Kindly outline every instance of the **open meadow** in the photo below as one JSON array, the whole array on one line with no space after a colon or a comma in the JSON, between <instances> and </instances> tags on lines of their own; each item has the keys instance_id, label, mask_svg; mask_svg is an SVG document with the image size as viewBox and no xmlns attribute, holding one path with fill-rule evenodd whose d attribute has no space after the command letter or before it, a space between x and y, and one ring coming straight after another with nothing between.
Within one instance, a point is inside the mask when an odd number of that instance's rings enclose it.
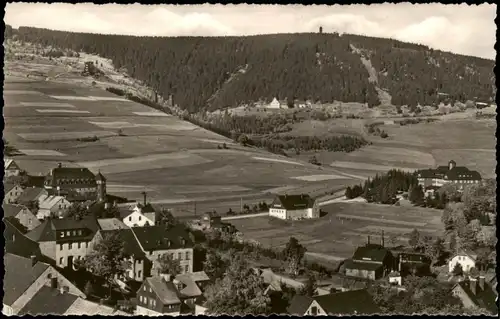
<instances>
[{"instance_id":1,"label":"open meadow","mask_svg":"<svg viewBox=\"0 0 500 319\"><path fill-rule=\"evenodd\" d=\"M141 191L148 191L148 201L167 207L185 206L176 210L181 216L194 214L193 202L197 202L199 212L206 210L219 209L225 212L229 208L239 211L241 197L251 205L263 200L270 201L279 188L286 186L288 193L303 192L332 192L357 182L356 178L328 167L319 168L306 162L272 154L255 148L241 146L226 138L164 113L134 102L120 98L104 90L92 86L86 78L73 74L66 74L55 81L33 76L27 77L12 76L7 72L4 94L4 115L5 123L4 138L22 152L14 158L24 170L33 175L46 174L49 169L61 163L65 166L86 167L95 173L100 170L107 178L109 193L134 199L142 199ZM25 64L21 71L29 73L30 65ZM35 63L32 68L48 72ZM229 149L218 149L224 142Z\"/></svg>"},{"instance_id":2,"label":"open meadow","mask_svg":"<svg viewBox=\"0 0 500 319\"><path fill-rule=\"evenodd\" d=\"M427 208L411 207L400 207L384 205L361 203L335 203L321 207L327 214L318 219L297 221L286 221L266 216L253 218L233 220L231 222L242 233L244 238L256 240L263 245L271 247L283 247L291 236L297 238L308 250L308 256L325 260L336 261L351 257L355 248L367 242L367 237L371 235L371 242L380 243L382 230L384 231L385 245L390 246L401 244L407 244L409 234L414 228L424 235L436 236L442 234L443 228L441 221L441 211ZM394 237L394 243L389 239Z\"/></svg>"}]
</instances>

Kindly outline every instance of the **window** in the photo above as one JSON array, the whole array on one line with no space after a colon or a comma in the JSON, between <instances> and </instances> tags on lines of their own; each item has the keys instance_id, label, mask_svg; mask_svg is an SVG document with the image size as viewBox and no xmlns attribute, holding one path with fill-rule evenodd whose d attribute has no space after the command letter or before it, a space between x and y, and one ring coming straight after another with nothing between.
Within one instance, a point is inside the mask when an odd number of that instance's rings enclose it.
<instances>
[{"instance_id":1,"label":"window","mask_svg":"<svg viewBox=\"0 0 500 319\"><path fill-rule=\"evenodd\" d=\"M77 245L78 249L82 248L81 247L81 243L79 241Z\"/></svg>"},{"instance_id":2,"label":"window","mask_svg":"<svg viewBox=\"0 0 500 319\"><path fill-rule=\"evenodd\" d=\"M69 245L68 249L70 249L71 251L72 247L72 243L69 243Z\"/></svg>"},{"instance_id":3,"label":"window","mask_svg":"<svg viewBox=\"0 0 500 319\"><path fill-rule=\"evenodd\" d=\"M153 299L150 299L150 306L153 307Z\"/></svg>"},{"instance_id":4,"label":"window","mask_svg":"<svg viewBox=\"0 0 500 319\"><path fill-rule=\"evenodd\" d=\"M129 220L130 221L132 221L132 217L130 215Z\"/></svg>"},{"instance_id":5,"label":"window","mask_svg":"<svg viewBox=\"0 0 500 319\"><path fill-rule=\"evenodd\" d=\"M83 233L82 230L78 230L78 234L80 237Z\"/></svg>"},{"instance_id":6,"label":"window","mask_svg":"<svg viewBox=\"0 0 500 319\"><path fill-rule=\"evenodd\" d=\"M66 236L70 237L69 236L71 235L70 231L67 231L66 234Z\"/></svg>"},{"instance_id":7,"label":"window","mask_svg":"<svg viewBox=\"0 0 500 319\"><path fill-rule=\"evenodd\" d=\"M139 299L142 304L143 298L142 296L141 296L139 296Z\"/></svg>"},{"instance_id":8,"label":"window","mask_svg":"<svg viewBox=\"0 0 500 319\"><path fill-rule=\"evenodd\" d=\"M156 306L156 300L153 300L153 306Z\"/></svg>"},{"instance_id":9,"label":"window","mask_svg":"<svg viewBox=\"0 0 500 319\"><path fill-rule=\"evenodd\" d=\"M86 244L86 248L88 248L88 242L84 243Z\"/></svg>"},{"instance_id":10,"label":"window","mask_svg":"<svg viewBox=\"0 0 500 319\"><path fill-rule=\"evenodd\" d=\"M185 265L185 271L186 273L189 272L189 265Z\"/></svg>"},{"instance_id":11,"label":"window","mask_svg":"<svg viewBox=\"0 0 500 319\"><path fill-rule=\"evenodd\" d=\"M142 216L139 216L139 221L141 221L142 220Z\"/></svg>"},{"instance_id":12,"label":"window","mask_svg":"<svg viewBox=\"0 0 500 319\"><path fill-rule=\"evenodd\" d=\"M29 224L32 224L32 219L29 219Z\"/></svg>"},{"instance_id":13,"label":"window","mask_svg":"<svg viewBox=\"0 0 500 319\"><path fill-rule=\"evenodd\" d=\"M190 255L189 251L186 251L185 254L185 259L188 260L190 259Z\"/></svg>"},{"instance_id":14,"label":"window","mask_svg":"<svg viewBox=\"0 0 500 319\"><path fill-rule=\"evenodd\" d=\"M153 252L151 251L150 250L149 255L152 255Z\"/></svg>"},{"instance_id":15,"label":"window","mask_svg":"<svg viewBox=\"0 0 500 319\"><path fill-rule=\"evenodd\" d=\"M64 264L64 259L62 256L59 261L59 264L62 265Z\"/></svg>"},{"instance_id":16,"label":"window","mask_svg":"<svg viewBox=\"0 0 500 319\"><path fill-rule=\"evenodd\" d=\"M152 292L151 286L149 289L149 292Z\"/></svg>"},{"instance_id":17,"label":"window","mask_svg":"<svg viewBox=\"0 0 500 319\"><path fill-rule=\"evenodd\" d=\"M148 302L148 298L146 297L144 297L144 304L146 304L147 306Z\"/></svg>"},{"instance_id":18,"label":"window","mask_svg":"<svg viewBox=\"0 0 500 319\"><path fill-rule=\"evenodd\" d=\"M181 252L178 252L177 255L177 259L182 260L182 257Z\"/></svg>"},{"instance_id":19,"label":"window","mask_svg":"<svg viewBox=\"0 0 500 319\"><path fill-rule=\"evenodd\" d=\"M143 291L146 291L146 287L145 284L143 289L145 290Z\"/></svg>"},{"instance_id":20,"label":"window","mask_svg":"<svg viewBox=\"0 0 500 319\"><path fill-rule=\"evenodd\" d=\"M137 274L137 277L140 278L141 278L142 272L140 269Z\"/></svg>"},{"instance_id":21,"label":"window","mask_svg":"<svg viewBox=\"0 0 500 319\"><path fill-rule=\"evenodd\" d=\"M60 251L63 250L63 244L61 244L60 243L59 248Z\"/></svg>"},{"instance_id":22,"label":"window","mask_svg":"<svg viewBox=\"0 0 500 319\"><path fill-rule=\"evenodd\" d=\"M317 315L318 311L317 307L315 306L314 305L311 309L312 315Z\"/></svg>"},{"instance_id":23,"label":"window","mask_svg":"<svg viewBox=\"0 0 500 319\"><path fill-rule=\"evenodd\" d=\"M72 231L72 235L75 236L76 236L76 231Z\"/></svg>"}]
</instances>

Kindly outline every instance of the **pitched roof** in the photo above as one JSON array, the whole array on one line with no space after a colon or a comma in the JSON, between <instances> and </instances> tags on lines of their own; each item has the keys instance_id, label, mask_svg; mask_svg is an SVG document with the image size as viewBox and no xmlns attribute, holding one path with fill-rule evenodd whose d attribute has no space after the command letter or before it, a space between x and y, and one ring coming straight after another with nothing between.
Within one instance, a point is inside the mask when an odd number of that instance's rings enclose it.
<instances>
[{"instance_id":1,"label":"pitched roof","mask_svg":"<svg viewBox=\"0 0 500 319\"><path fill-rule=\"evenodd\" d=\"M479 172L475 171L472 171L465 167L455 167L445 173L445 177L450 180L481 180L481 176Z\"/></svg>"},{"instance_id":2,"label":"pitched roof","mask_svg":"<svg viewBox=\"0 0 500 319\"><path fill-rule=\"evenodd\" d=\"M176 286L171 282L167 282L163 277L159 276L160 277L152 277L146 278L146 280L152 289L164 305L177 304L181 303L181 302L178 296L178 292Z\"/></svg>"},{"instance_id":3,"label":"pitched roof","mask_svg":"<svg viewBox=\"0 0 500 319\"><path fill-rule=\"evenodd\" d=\"M88 168L76 167L57 167L52 169L46 179L51 185L55 185L61 179L86 180L88 184L96 184L96 177ZM77 184L69 184L74 188Z\"/></svg>"},{"instance_id":4,"label":"pitched roof","mask_svg":"<svg viewBox=\"0 0 500 319\"><path fill-rule=\"evenodd\" d=\"M13 183L5 182L4 183L4 194L6 194L16 187L17 186L19 186Z\"/></svg>"},{"instance_id":5,"label":"pitched roof","mask_svg":"<svg viewBox=\"0 0 500 319\"><path fill-rule=\"evenodd\" d=\"M29 258L34 255L37 256L41 256L40 248L38 243L32 240L27 237L8 220L10 219L4 219L5 228L4 232L5 248L5 252L24 257Z\"/></svg>"},{"instance_id":6,"label":"pitched roof","mask_svg":"<svg viewBox=\"0 0 500 319\"><path fill-rule=\"evenodd\" d=\"M364 246L358 247L353 255L353 260L368 260L382 262L386 256L386 255L390 253L389 250L388 250L380 245L376 244L367 244Z\"/></svg>"},{"instance_id":7,"label":"pitched roof","mask_svg":"<svg viewBox=\"0 0 500 319\"><path fill-rule=\"evenodd\" d=\"M95 234L100 228L95 218L91 216L80 219L71 218L51 219L47 219L40 225L27 234L27 237L37 242L43 242L61 240L67 240L67 237L61 238L57 238L56 231L65 230L71 230L84 229L86 230L82 235L78 237L79 240L88 241L92 240Z\"/></svg>"},{"instance_id":8,"label":"pitched roof","mask_svg":"<svg viewBox=\"0 0 500 319\"><path fill-rule=\"evenodd\" d=\"M16 162L12 159L4 159L4 170L6 170L10 168L8 167L14 164L14 169L19 169L19 167Z\"/></svg>"},{"instance_id":9,"label":"pitched roof","mask_svg":"<svg viewBox=\"0 0 500 319\"><path fill-rule=\"evenodd\" d=\"M280 205L287 210L295 210L300 209L311 208L314 204L314 200L307 194L302 194L298 195L278 195L273 203L273 207L275 205Z\"/></svg>"},{"instance_id":10,"label":"pitched roof","mask_svg":"<svg viewBox=\"0 0 500 319\"><path fill-rule=\"evenodd\" d=\"M45 177L46 176L36 176L28 175L27 186L30 187L37 187L42 188L44 187Z\"/></svg>"},{"instance_id":11,"label":"pitched roof","mask_svg":"<svg viewBox=\"0 0 500 319\"><path fill-rule=\"evenodd\" d=\"M131 256L140 257L144 257L145 255L131 229L127 227L126 229L104 230L99 231L104 235L109 234L116 234L120 240L124 243L124 251L126 255Z\"/></svg>"},{"instance_id":12,"label":"pitched roof","mask_svg":"<svg viewBox=\"0 0 500 319\"><path fill-rule=\"evenodd\" d=\"M62 201L67 201L64 197L60 196L54 196L42 194L39 198L38 200L39 204L39 209L45 209L49 210L59 203L62 199Z\"/></svg>"},{"instance_id":13,"label":"pitched roof","mask_svg":"<svg viewBox=\"0 0 500 319\"><path fill-rule=\"evenodd\" d=\"M26 258L8 253L4 254L4 266L5 270L4 285L4 296L3 303L10 306L42 275L44 271L48 269L49 265L44 263L38 262L33 266L30 258Z\"/></svg>"},{"instance_id":14,"label":"pitched roof","mask_svg":"<svg viewBox=\"0 0 500 319\"><path fill-rule=\"evenodd\" d=\"M97 221L99 225L101 230L105 231L110 230L125 229L129 229L129 227L125 225L122 221L117 218L104 218L102 219L98 219Z\"/></svg>"},{"instance_id":15,"label":"pitched roof","mask_svg":"<svg viewBox=\"0 0 500 319\"><path fill-rule=\"evenodd\" d=\"M29 187L24 190L22 194L18 197L17 202L24 203L25 203L36 200L41 194L46 194L46 190L40 187Z\"/></svg>"},{"instance_id":16,"label":"pitched roof","mask_svg":"<svg viewBox=\"0 0 500 319\"><path fill-rule=\"evenodd\" d=\"M380 309L375 303L372 296L368 292L368 291L364 289L362 290L355 290L322 295L314 297L314 298L318 303L329 315L346 314L373 314L380 313Z\"/></svg>"},{"instance_id":17,"label":"pitched roof","mask_svg":"<svg viewBox=\"0 0 500 319\"><path fill-rule=\"evenodd\" d=\"M17 315L50 315L48 314L60 315L64 314L78 298L78 297L72 294L66 293L61 294L60 289L52 288L48 286L42 286L40 289L28 302L20 311Z\"/></svg>"},{"instance_id":18,"label":"pitched roof","mask_svg":"<svg viewBox=\"0 0 500 319\"><path fill-rule=\"evenodd\" d=\"M303 316L313 301L314 299L310 297L296 294L292 299L289 306L287 310L289 314Z\"/></svg>"},{"instance_id":19,"label":"pitched roof","mask_svg":"<svg viewBox=\"0 0 500 319\"><path fill-rule=\"evenodd\" d=\"M192 298L200 296L203 294L199 287L193 279L188 276L176 276L174 282L177 281L181 283L182 287L179 292L181 296L189 298Z\"/></svg>"},{"instance_id":20,"label":"pitched roof","mask_svg":"<svg viewBox=\"0 0 500 319\"><path fill-rule=\"evenodd\" d=\"M16 217L18 213L25 208L27 207L20 205L7 204L3 204L4 217Z\"/></svg>"},{"instance_id":21,"label":"pitched roof","mask_svg":"<svg viewBox=\"0 0 500 319\"><path fill-rule=\"evenodd\" d=\"M193 247L193 243L189 236L188 232L180 225L178 226L170 227L163 225L156 225L158 226L133 227L132 230L142 247L144 251L149 251L164 250L184 248ZM184 244L183 246L182 240L184 240Z\"/></svg>"},{"instance_id":22,"label":"pitched roof","mask_svg":"<svg viewBox=\"0 0 500 319\"><path fill-rule=\"evenodd\" d=\"M106 178L102 175L100 171L99 170L98 174L95 175L95 179L101 181L106 181Z\"/></svg>"},{"instance_id":23,"label":"pitched roof","mask_svg":"<svg viewBox=\"0 0 500 319\"><path fill-rule=\"evenodd\" d=\"M495 300L497 296L493 290L489 283L485 282L484 285L484 289L480 289L479 282L476 282L476 294L474 294L470 288L470 280L466 280L458 283L458 284L464 291L472 301L475 305L488 310L494 313L498 313L498 309L496 305Z\"/></svg>"},{"instance_id":24,"label":"pitched roof","mask_svg":"<svg viewBox=\"0 0 500 319\"><path fill-rule=\"evenodd\" d=\"M130 315L126 313L118 310L114 310L113 308L103 305L86 300L81 298L77 298L73 304L68 308L64 315L75 315L80 316L84 314L88 316L103 315L114 315L119 316Z\"/></svg>"}]
</instances>

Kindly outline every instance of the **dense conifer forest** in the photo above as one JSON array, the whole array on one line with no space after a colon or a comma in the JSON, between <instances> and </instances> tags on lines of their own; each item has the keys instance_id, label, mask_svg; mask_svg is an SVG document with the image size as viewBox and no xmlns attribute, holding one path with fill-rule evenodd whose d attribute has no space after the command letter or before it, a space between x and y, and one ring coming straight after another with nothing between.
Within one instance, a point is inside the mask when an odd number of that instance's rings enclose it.
<instances>
[{"instance_id":1,"label":"dense conifer forest","mask_svg":"<svg viewBox=\"0 0 500 319\"><path fill-rule=\"evenodd\" d=\"M378 84L392 96L392 104L399 105L436 104L442 96L446 96L452 101L491 101L494 96L494 61L433 50L425 46L405 43L393 40L351 35L309 33L264 35L241 37L141 37L66 32L26 27L15 30L7 26L5 35L9 37L16 33L18 39L36 44L96 54L112 60L116 68L125 68L129 75L146 83L164 97L173 95L174 101L179 107L192 113L200 111L220 109L258 101L270 102L274 97L288 101L295 100L327 103L335 101L367 103L372 108L380 103L375 85L368 81L369 74L358 53L353 52L353 46L361 50L363 56L369 58L378 75Z\"/></svg>"}]
</instances>

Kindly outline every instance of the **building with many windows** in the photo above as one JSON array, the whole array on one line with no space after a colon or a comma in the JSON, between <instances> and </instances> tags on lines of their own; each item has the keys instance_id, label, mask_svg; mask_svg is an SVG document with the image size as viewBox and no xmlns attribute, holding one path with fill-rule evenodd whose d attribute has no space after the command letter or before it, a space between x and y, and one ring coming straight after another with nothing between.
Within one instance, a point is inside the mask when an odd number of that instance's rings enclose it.
<instances>
[{"instance_id":1,"label":"building with many windows","mask_svg":"<svg viewBox=\"0 0 500 319\"><path fill-rule=\"evenodd\" d=\"M306 194L302 194L298 195L281 195L277 196L271 205L269 209L269 216L276 217L282 219L291 219L295 220L297 219L316 218L320 218L320 210L315 200Z\"/></svg>"},{"instance_id":2,"label":"building with many windows","mask_svg":"<svg viewBox=\"0 0 500 319\"><path fill-rule=\"evenodd\" d=\"M417 171L418 184L424 189L430 186L440 187L449 184L455 184L463 188L464 185L471 184L476 184L480 182L482 178L479 172L470 170L466 167L462 166L457 166L455 161L451 160L448 164L448 166L440 166L435 169L426 169Z\"/></svg>"}]
</instances>

